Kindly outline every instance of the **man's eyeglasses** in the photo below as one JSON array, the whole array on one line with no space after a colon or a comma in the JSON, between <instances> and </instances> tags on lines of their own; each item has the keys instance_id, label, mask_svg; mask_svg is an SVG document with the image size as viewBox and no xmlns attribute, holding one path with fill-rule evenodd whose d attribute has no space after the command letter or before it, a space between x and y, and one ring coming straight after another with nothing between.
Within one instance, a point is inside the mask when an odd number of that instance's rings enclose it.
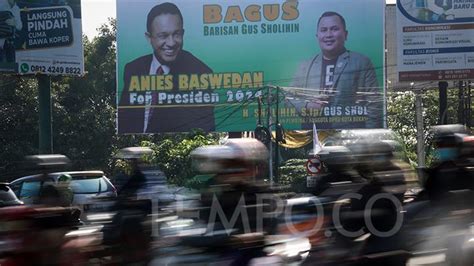
<instances>
[{"instance_id":1,"label":"man's eyeglasses","mask_svg":"<svg viewBox=\"0 0 474 266\"><path fill-rule=\"evenodd\" d=\"M156 39L160 41L164 41L168 39L171 35L173 39L181 40L183 38L184 34L184 29L180 29L182 30L178 30L172 33L168 33L162 32L155 35L148 33L146 34L151 38L152 38Z\"/></svg>"}]
</instances>

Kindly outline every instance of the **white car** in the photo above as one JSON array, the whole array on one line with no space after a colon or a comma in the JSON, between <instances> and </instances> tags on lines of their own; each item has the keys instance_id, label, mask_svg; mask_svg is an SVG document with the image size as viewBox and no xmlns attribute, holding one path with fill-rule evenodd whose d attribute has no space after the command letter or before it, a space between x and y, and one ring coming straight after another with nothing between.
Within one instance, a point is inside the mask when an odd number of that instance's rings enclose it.
<instances>
[{"instance_id":1,"label":"white car","mask_svg":"<svg viewBox=\"0 0 474 266\"><path fill-rule=\"evenodd\" d=\"M74 194L72 205L80 207L84 211L91 209L99 208L103 205L104 199L117 197L116 189L102 171L72 171L70 172L60 172L50 173L46 175L42 174L39 174L27 176L17 179L10 183L10 186L20 200L27 204L34 204L38 202L38 198L45 187L50 184L56 184L60 175L67 174L72 177L71 183L71 187Z\"/></svg>"}]
</instances>

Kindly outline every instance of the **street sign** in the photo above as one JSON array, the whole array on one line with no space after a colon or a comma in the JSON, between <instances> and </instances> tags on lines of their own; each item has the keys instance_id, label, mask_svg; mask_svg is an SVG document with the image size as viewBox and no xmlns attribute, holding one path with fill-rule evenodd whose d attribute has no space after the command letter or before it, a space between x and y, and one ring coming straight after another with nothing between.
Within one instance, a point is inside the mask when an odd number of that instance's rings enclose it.
<instances>
[{"instance_id":1,"label":"street sign","mask_svg":"<svg viewBox=\"0 0 474 266\"><path fill-rule=\"evenodd\" d=\"M306 163L306 168L308 173L314 175L318 174L321 170L321 160L320 162L319 158L310 158Z\"/></svg>"}]
</instances>

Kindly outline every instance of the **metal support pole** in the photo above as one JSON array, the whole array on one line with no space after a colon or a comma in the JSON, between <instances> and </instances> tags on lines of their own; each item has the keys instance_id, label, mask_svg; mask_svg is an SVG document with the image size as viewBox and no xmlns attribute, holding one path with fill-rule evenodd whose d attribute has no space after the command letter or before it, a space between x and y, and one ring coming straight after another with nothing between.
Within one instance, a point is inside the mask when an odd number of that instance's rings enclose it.
<instances>
[{"instance_id":1,"label":"metal support pole","mask_svg":"<svg viewBox=\"0 0 474 266\"><path fill-rule=\"evenodd\" d=\"M422 111L423 113L422 97L422 93L419 89L415 92L416 94L415 102L416 108L416 115L417 137L417 152L418 164L418 168L424 168L425 166L425 159L424 138L424 133L423 118Z\"/></svg>"},{"instance_id":2,"label":"metal support pole","mask_svg":"<svg viewBox=\"0 0 474 266\"><path fill-rule=\"evenodd\" d=\"M51 98L51 81L50 76L46 75L37 75L38 85L39 107L39 154L49 154L53 152L52 139L52 122L51 115L52 117Z\"/></svg>"},{"instance_id":3,"label":"metal support pole","mask_svg":"<svg viewBox=\"0 0 474 266\"><path fill-rule=\"evenodd\" d=\"M447 90L448 84L446 81L442 81L438 83L439 89L439 124L441 125L448 124L447 117Z\"/></svg>"},{"instance_id":4,"label":"metal support pole","mask_svg":"<svg viewBox=\"0 0 474 266\"><path fill-rule=\"evenodd\" d=\"M463 81L459 81L458 84L458 123L461 124L465 125L466 124L465 113L464 94Z\"/></svg>"},{"instance_id":5,"label":"metal support pole","mask_svg":"<svg viewBox=\"0 0 474 266\"><path fill-rule=\"evenodd\" d=\"M467 80L467 89L466 87L467 92L466 99L466 106L467 106L466 110L467 126L470 127L474 126L473 106L473 102L472 100L474 96L471 89L472 89L471 83L470 79L468 82Z\"/></svg>"},{"instance_id":6,"label":"metal support pole","mask_svg":"<svg viewBox=\"0 0 474 266\"><path fill-rule=\"evenodd\" d=\"M275 131L276 135L275 142L275 181L277 184L279 181L279 144L278 133L279 127L278 129L279 123L279 88L277 85L276 90L276 112Z\"/></svg>"},{"instance_id":7,"label":"metal support pole","mask_svg":"<svg viewBox=\"0 0 474 266\"><path fill-rule=\"evenodd\" d=\"M274 181L273 178L273 166L272 145L273 145L271 140L272 138L272 131L271 127L272 123L272 117L271 119L272 114L271 105L272 107L271 90L271 86L268 86L268 90L267 101L268 104L267 109L267 127L270 133L270 138L269 145L268 150L269 148L269 173L270 183L272 186Z\"/></svg>"}]
</instances>

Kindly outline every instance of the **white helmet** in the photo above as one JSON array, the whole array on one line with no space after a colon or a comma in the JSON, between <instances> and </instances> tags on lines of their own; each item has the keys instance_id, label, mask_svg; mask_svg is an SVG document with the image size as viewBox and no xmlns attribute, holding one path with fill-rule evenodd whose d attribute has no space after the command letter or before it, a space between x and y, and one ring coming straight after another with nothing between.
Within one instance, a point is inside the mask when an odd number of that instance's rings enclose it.
<instances>
[{"instance_id":1,"label":"white helmet","mask_svg":"<svg viewBox=\"0 0 474 266\"><path fill-rule=\"evenodd\" d=\"M236 173L245 171L259 163L267 163L268 154L267 147L259 141L255 139L230 139L223 145L213 145L200 147L194 150L191 155L195 169L202 173Z\"/></svg>"}]
</instances>

